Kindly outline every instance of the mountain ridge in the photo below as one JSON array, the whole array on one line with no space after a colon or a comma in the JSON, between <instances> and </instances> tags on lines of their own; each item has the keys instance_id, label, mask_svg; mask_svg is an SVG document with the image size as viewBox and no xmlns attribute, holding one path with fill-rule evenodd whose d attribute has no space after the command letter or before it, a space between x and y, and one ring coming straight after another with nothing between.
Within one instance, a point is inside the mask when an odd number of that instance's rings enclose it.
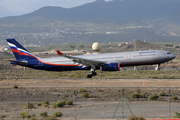
<instances>
[{"instance_id":1,"label":"mountain ridge","mask_svg":"<svg viewBox=\"0 0 180 120\"><path fill-rule=\"evenodd\" d=\"M97 0L97 1L79 6L71 8L64 8L56 6L49 6L43 7L37 10L30 13L18 16L14 16L2 18L0 18L0 39L4 39L8 36L12 36L12 34L21 34L16 36L22 39L22 34L28 36L31 40L35 41L36 39L40 40L36 43L42 43L42 41L46 41L50 40L56 42L58 41L70 43L71 42L87 42L98 41L106 42L110 41L114 42L121 41L126 41L136 39L141 39L147 38L147 42L155 42L160 40L165 42L170 41L178 41L180 38L180 6L180 1L176 0L115 0L107 2L103 0ZM10 32L10 35L6 34ZM55 33L51 31L56 31ZM54 33L56 35L54 38Z\"/></svg>"},{"instance_id":2,"label":"mountain ridge","mask_svg":"<svg viewBox=\"0 0 180 120\"><path fill-rule=\"evenodd\" d=\"M49 6L43 7L33 12L26 14L18 16L20 19L24 18L41 17L52 20L52 19L59 20L76 21L74 20L81 21L89 21L94 22L99 19L104 20L106 19L110 21L115 19L118 20L140 20L155 19L159 17L167 17L167 20L171 21L174 20L178 21L180 18L180 13L179 15L180 9L180 2L176 0L156 0L158 1L152 0L127 0L121 1L117 0L106 2L102 0L97 0L97 1L90 3L85 4L77 7L69 8L65 8L54 6ZM7 19L9 17L7 17L3 19ZM173 19L169 18L173 17ZM16 16L13 17L16 18Z\"/></svg>"}]
</instances>

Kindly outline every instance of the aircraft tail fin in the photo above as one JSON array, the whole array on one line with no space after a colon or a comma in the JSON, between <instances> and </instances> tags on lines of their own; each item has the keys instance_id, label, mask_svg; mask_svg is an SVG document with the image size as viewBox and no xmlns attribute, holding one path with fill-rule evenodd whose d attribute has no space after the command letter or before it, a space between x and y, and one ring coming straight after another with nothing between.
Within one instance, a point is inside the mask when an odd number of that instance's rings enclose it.
<instances>
[{"instance_id":1,"label":"aircraft tail fin","mask_svg":"<svg viewBox=\"0 0 180 120\"><path fill-rule=\"evenodd\" d=\"M20 44L14 39L6 39L8 44L9 44L10 47L16 59L19 60L32 59L37 58L27 50Z\"/></svg>"}]
</instances>

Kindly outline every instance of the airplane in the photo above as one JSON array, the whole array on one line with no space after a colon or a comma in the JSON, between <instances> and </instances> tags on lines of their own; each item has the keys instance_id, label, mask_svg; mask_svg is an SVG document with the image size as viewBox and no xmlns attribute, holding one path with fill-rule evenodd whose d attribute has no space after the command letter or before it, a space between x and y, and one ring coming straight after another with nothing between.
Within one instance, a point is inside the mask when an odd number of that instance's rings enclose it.
<instances>
[{"instance_id":1,"label":"airplane","mask_svg":"<svg viewBox=\"0 0 180 120\"><path fill-rule=\"evenodd\" d=\"M83 55L79 55L75 56L63 54L63 53L57 50L57 54L61 57L45 58L36 57L36 56L32 54L27 50L13 38L11 39L6 39L16 59L17 60L14 60L10 61L11 64L23 66L36 69L51 71L60 71L81 70L90 70L91 72L92 73L87 75L87 78L92 78L92 76L96 76L98 74L94 71L96 70L107 71L119 71L120 67L133 66L146 65L150 65L157 64L159 68L161 63L167 62L177 57L173 54L167 51L161 50L153 50L135 51L123 52L107 53L99 54Z\"/></svg>"}]
</instances>

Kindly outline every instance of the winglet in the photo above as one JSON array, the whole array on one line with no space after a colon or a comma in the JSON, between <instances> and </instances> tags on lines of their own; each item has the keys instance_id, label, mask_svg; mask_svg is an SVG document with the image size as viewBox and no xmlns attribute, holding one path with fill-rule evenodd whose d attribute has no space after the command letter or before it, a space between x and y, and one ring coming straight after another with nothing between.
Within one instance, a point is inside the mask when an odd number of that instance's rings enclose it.
<instances>
[{"instance_id":1,"label":"winglet","mask_svg":"<svg viewBox=\"0 0 180 120\"><path fill-rule=\"evenodd\" d=\"M60 55L65 55L63 53L58 50L56 50L57 54Z\"/></svg>"}]
</instances>

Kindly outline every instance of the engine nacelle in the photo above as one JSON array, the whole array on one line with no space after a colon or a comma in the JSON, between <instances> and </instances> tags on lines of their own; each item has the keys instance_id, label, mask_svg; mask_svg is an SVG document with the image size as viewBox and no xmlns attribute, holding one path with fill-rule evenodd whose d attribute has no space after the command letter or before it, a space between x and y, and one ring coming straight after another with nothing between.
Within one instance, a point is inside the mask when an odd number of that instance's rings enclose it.
<instances>
[{"instance_id":1,"label":"engine nacelle","mask_svg":"<svg viewBox=\"0 0 180 120\"><path fill-rule=\"evenodd\" d=\"M108 63L110 64L106 64L102 66L100 66L100 70L103 71L119 71L120 65L119 63Z\"/></svg>"}]
</instances>

